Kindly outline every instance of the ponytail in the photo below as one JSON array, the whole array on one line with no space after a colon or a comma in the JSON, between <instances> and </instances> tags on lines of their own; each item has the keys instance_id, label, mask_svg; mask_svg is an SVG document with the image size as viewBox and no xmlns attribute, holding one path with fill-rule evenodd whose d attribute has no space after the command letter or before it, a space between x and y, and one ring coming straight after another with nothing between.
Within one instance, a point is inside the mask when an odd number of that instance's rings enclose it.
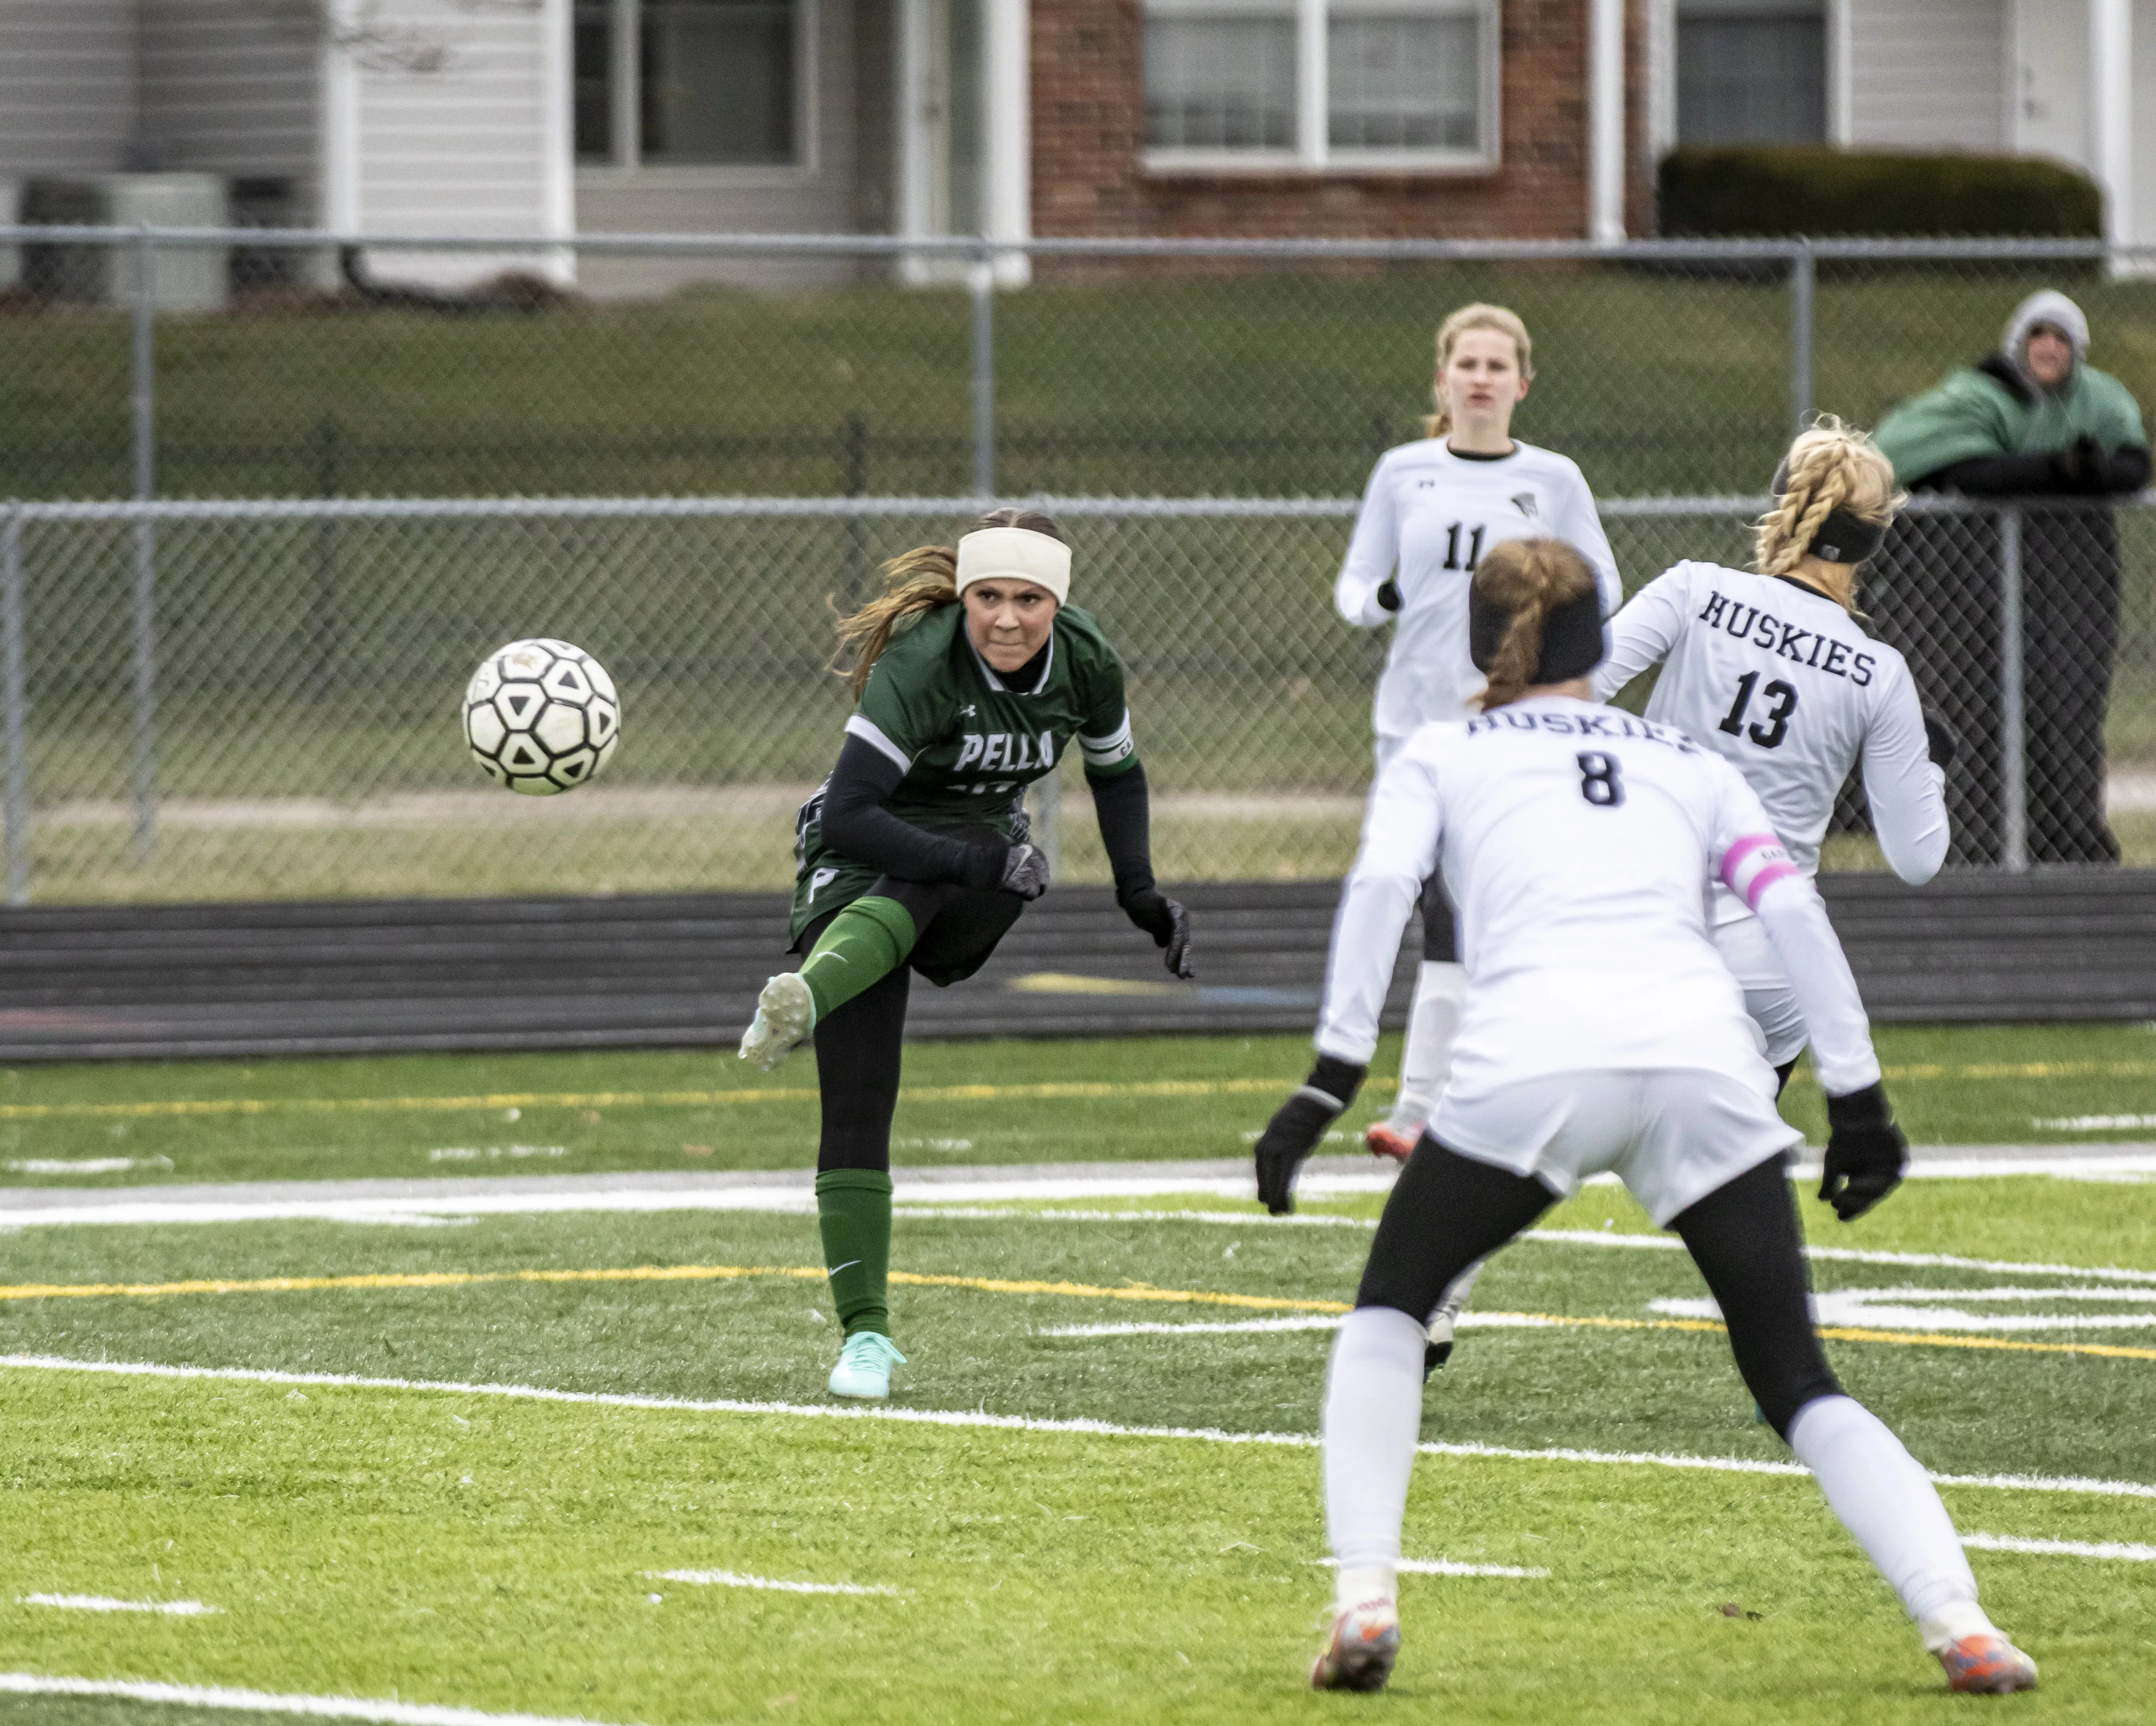
<instances>
[{"instance_id":1,"label":"ponytail","mask_svg":"<svg viewBox=\"0 0 2156 1726\"><path fill-rule=\"evenodd\" d=\"M894 637L930 613L957 602L956 549L947 546L921 546L901 554L881 565L883 591L851 614L840 615L837 621L838 646L827 668L846 681L856 701L861 697L875 663ZM1004 506L986 513L974 524L976 528L1019 527L1063 538L1055 521L1040 511Z\"/></svg>"},{"instance_id":2,"label":"ponytail","mask_svg":"<svg viewBox=\"0 0 2156 1726\"><path fill-rule=\"evenodd\" d=\"M1437 332L1435 341L1435 369L1440 375L1446 368L1460 336L1473 330L1491 330L1510 337L1514 343L1520 373L1524 379L1532 379L1532 342L1523 321L1508 308L1477 301L1457 309L1445 320ZM1435 399L1436 413L1423 417L1424 435L1429 439L1442 438L1450 429L1450 417L1440 398Z\"/></svg>"},{"instance_id":3,"label":"ponytail","mask_svg":"<svg viewBox=\"0 0 2156 1726\"><path fill-rule=\"evenodd\" d=\"M1473 573L1471 590L1471 634L1476 637L1474 657L1488 680L1480 706L1485 713L1518 700L1527 688L1583 674L1569 668L1584 661L1589 670L1600 657L1599 596L1593 566L1571 545L1552 537L1502 542L1486 554ZM1569 609L1581 612L1593 638L1575 646L1560 631L1552 647L1566 665L1545 665L1545 637L1554 620L1571 624L1576 634L1583 617L1556 618Z\"/></svg>"}]
</instances>

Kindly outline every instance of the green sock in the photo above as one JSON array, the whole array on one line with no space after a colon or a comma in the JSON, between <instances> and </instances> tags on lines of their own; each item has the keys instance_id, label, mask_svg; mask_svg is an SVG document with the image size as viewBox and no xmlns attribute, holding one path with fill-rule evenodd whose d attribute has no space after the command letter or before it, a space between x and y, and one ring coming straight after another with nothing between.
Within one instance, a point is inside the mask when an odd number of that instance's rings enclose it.
<instances>
[{"instance_id":1,"label":"green sock","mask_svg":"<svg viewBox=\"0 0 2156 1726\"><path fill-rule=\"evenodd\" d=\"M818 1174L815 1182L819 1229L834 1302L845 1336L864 1330L890 1336L887 1286L891 1227L893 1182L887 1173L863 1169L835 1169Z\"/></svg>"},{"instance_id":2,"label":"green sock","mask_svg":"<svg viewBox=\"0 0 2156 1726\"><path fill-rule=\"evenodd\" d=\"M916 943L918 935L911 913L896 900L867 895L843 907L815 943L800 969L814 998L819 1022L842 1004L865 991L902 963Z\"/></svg>"}]
</instances>

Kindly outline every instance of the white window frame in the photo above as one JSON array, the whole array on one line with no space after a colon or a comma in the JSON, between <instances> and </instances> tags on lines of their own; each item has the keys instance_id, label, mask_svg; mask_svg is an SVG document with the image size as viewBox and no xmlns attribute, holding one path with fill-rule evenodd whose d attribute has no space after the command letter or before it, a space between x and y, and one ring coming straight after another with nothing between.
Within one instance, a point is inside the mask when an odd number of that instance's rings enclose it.
<instances>
[{"instance_id":1,"label":"white window frame","mask_svg":"<svg viewBox=\"0 0 2156 1726\"><path fill-rule=\"evenodd\" d=\"M1356 176L1379 173L1429 175L1480 175L1495 172L1502 162L1502 0L1288 0L1296 33L1296 142L1293 149L1145 147L1141 160L1145 172L1165 176L1276 176L1286 174ZM1400 15L1472 17L1480 20L1478 94L1484 146L1477 150L1376 150L1331 146L1329 140L1329 17L1333 6L1353 13L1391 13ZM1142 0L1142 17L1214 16L1244 9L1232 0Z\"/></svg>"},{"instance_id":2,"label":"white window frame","mask_svg":"<svg viewBox=\"0 0 2156 1726\"><path fill-rule=\"evenodd\" d=\"M643 0L611 0L612 155L607 162L580 158L575 165L578 182L593 186L726 189L790 187L814 179L819 172L820 0L794 0L794 161L762 164L645 163L640 158L641 108L639 28Z\"/></svg>"}]
</instances>

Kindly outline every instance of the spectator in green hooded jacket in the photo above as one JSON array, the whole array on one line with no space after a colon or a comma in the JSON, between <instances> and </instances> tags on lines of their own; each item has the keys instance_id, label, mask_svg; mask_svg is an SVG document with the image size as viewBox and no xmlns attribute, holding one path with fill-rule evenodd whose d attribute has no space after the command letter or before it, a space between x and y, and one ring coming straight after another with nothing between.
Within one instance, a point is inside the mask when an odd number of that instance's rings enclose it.
<instances>
[{"instance_id":1,"label":"spectator in green hooded jacket","mask_svg":"<svg viewBox=\"0 0 2156 1726\"><path fill-rule=\"evenodd\" d=\"M2104 723L2118 628L2120 565L2116 518L2103 500L2145 485L2152 466L2139 405L2119 380L2087 364L2089 331L2082 310L2063 294L2046 290L2024 300L2007 322L2000 350L1892 409L1875 438L1908 490L2021 501L2028 856L2035 862L2117 862L2120 851L2104 816ZM1881 554L1868 597L1882 631L1904 649L1931 699L1963 736L1962 758L1948 777L1958 860L1998 861L2004 838L1999 691L2000 648L1999 516L1995 511L1974 515L1905 515Z\"/></svg>"}]
</instances>

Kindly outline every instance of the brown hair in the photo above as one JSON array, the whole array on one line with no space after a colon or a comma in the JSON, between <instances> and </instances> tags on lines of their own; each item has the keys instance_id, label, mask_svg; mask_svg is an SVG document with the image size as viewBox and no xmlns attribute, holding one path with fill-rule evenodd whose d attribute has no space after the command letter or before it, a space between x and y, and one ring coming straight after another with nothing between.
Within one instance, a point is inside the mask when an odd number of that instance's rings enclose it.
<instances>
[{"instance_id":1,"label":"brown hair","mask_svg":"<svg viewBox=\"0 0 2156 1726\"><path fill-rule=\"evenodd\" d=\"M1755 527L1755 567L1762 575L1793 574L1830 514L1839 507L1869 523L1889 523L1905 497L1897 491L1892 464L1866 433L1830 415L1821 415L1813 426L1797 436L1785 458L1786 478L1775 506ZM1854 566L1829 563L1815 583L1851 614L1856 610Z\"/></svg>"},{"instance_id":2,"label":"brown hair","mask_svg":"<svg viewBox=\"0 0 2156 1726\"><path fill-rule=\"evenodd\" d=\"M1532 682L1541 656L1545 622L1551 613L1596 592L1595 573L1583 555L1563 540L1544 537L1503 542L1486 552L1471 575L1471 601L1496 607L1510 618L1487 671L1487 686L1480 704L1486 712L1518 700Z\"/></svg>"},{"instance_id":3,"label":"brown hair","mask_svg":"<svg viewBox=\"0 0 2156 1726\"><path fill-rule=\"evenodd\" d=\"M883 590L852 613L838 616L838 646L827 668L846 681L857 701L862 694L875 662L896 634L928 613L957 602L956 549L947 546L920 546L900 554L880 567ZM1053 518L1035 511L1006 506L987 512L973 524L974 528L1019 527L1063 539Z\"/></svg>"},{"instance_id":4,"label":"brown hair","mask_svg":"<svg viewBox=\"0 0 2156 1726\"><path fill-rule=\"evenodd\" d=\"M1514 343L1518 366L1523 379L1532 379L1532 342L1523 321L1508 308L1478 301L1457 309L1446 318L1437 331L1435 341L1435 368L1440 375L1448 365L1460 336L1471 330L1490 330L1509 336ZM1424 436L1433 439L1444 436L1450 428L1450 415L1440 399L1436 401L1437 412L1424 418Z\"/></svg>"}]
</instances>

